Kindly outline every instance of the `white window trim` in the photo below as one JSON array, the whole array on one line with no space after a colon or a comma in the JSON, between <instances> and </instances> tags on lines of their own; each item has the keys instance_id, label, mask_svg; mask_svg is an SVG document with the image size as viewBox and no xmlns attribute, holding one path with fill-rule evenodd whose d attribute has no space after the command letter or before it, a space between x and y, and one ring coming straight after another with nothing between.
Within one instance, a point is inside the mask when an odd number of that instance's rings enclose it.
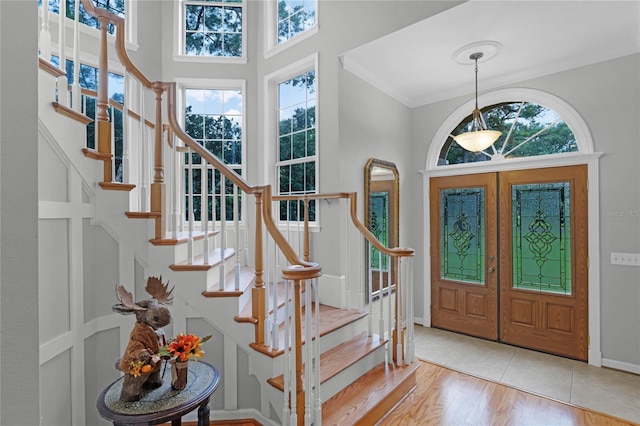
<instances>
[{"instance_id":1,"label":"white window trim","mask_svg":"<svg viewBox=\"0 0 640 426\"><path fill-rule=\"evenodd\" d=\"M318 33L319 29L319 16L318 12L319 4L318 0L315 1L315 9L316 13L314 26L300 33L281 44L278 44L277 27L277 10L278 0L268 0L264 2L264 11L263 15L265 20L264 25L266 33L264 39L264 57L269 58L276 55L281 52L292 47Z\"/></svg>"},{"instance_id":2,"label":"white window trim","mask_svg":"<svg viewBox=\"0 0 640 426\"><path fill-rule=\"evenodd\" d=\"M264 107L265 115L264 120L263 139L265 143L261 144L259 155L263 158L263 181L272 183L273 195L278 194L276 172L278 133L277 123L278 119L278 87L280 83L311 70L315 70L315 77L316 133L315 169L316 175L316 193L320 193L319 176L320 142L321 138L318 123L320 123L320 87L318 67L318 52L265 76L264 81ZM316 222L310 222L311 226L319 226L319 209L316 207ZM319 199L317 202L319 207Z\"/></svg>"},{"instance_id":3,"label":"white window trim","mask_svg":"<svg viewBox=\"0 0 640 426\"><path fill-rule=\"evenodd\" d=\"M574 108L564 101L554 95L538 90L522 88L509 88L484 94L477 99L480 107L507 101L529 101L551 108L563 118L574 134L579 152L536 156L462 164L438 166L439 154L451 131L474 107L474 100L469 101L456 110L448 117L435 134L428 151L425 170L419 171L423 176L423 239L425 246L423 253L424 276L423 291L423 319L414 319L426 327L431 327L431 261L429 244L430 238L430 177L447 176L510 170L587 164L588 173L588 247L589 265L588 277L589 283L588 294L589 338L588 363L595 366L602 366L600 298L600 251L599 170L599 157L604 154L594 152L593 140L587 124Z\"/></svg>"},{"instance_id":4,"label":"white window trim","mask_svg":"<svg viewBox=\"0 0 640 426\"><path fill-rule=\"evenodd\" d=\"M242 1L242 57L197 56L184 54L184 46L183 42L184 36L184 0L173 1L174 7L174 11L173 52L173 60L177 62L200 63L247 64L247 15L248 9L247 0ZM229 3L230 6L235 3Z\"/></svg>"}]
</instances>

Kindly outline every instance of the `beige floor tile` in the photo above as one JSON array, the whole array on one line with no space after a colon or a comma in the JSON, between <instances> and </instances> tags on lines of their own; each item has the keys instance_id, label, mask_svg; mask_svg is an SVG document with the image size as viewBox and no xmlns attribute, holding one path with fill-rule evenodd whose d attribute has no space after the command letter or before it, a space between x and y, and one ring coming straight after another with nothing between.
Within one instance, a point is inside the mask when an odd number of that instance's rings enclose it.
<instances>
[{"instance_id":1,"label":"beige floor tile","mask_svg":"<svg viewBox=\"0 0 640 426\"><path fill-rule=\"evenodd\" d=\"M507 385L617 417L640 424L640 376L607 368L594 367L582 362L567 359L446 331L415 325L415 354L417 358L437 363L456 370L503 383Z\"/></svg>"},{"instance_id":2,"label":"beige floor tile","mask_svg":"<svg viewBox=\"0 0 640 426\"><path fill-rule=\"evenodd\" d=\"M587 407L625 419L640 423L640 376L607 368L594 367L583 363L576 363L574 371L571 401L575 405Z\"/></svg>"},{"instance_id":3,"label":"beige floor tile","mask_svg":"<svg viewBox=\"0 0 640 426\"><path fill-rule=\"evenodd\" d=\"M505 384L566 402L570 402L571 394L571 387L574 361L563 358L519 348L515 353L501 380Z\"/></svg>"}]
</instances>

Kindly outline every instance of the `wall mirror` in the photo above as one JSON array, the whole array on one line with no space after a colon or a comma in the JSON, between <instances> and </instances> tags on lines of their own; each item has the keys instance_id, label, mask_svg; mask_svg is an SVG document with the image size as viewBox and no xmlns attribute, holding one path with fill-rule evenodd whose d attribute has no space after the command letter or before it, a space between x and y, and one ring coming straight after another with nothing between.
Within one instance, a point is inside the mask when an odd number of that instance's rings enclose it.
<instances>
[{"instance_id":1,"label":"wall mirror","mask_svg":"<svg viewBox=\"0 0 640 426\"><path fill-rule=\"evenodd\" d=\"M399 175L395 164L380 159L370 158L365 167L365 186L364 190L365 196L364 210L365 224L383 245L390 248L397 247L399 243ZM367 294L369 287L368 283L371 279L372 298L380 297L380 290L383 289L383 294L387 293L388 283L395 284L395 268L388 256L382 255L373 245L367 244L368 253L366 265Z\"/></svg>"}]
</instances>

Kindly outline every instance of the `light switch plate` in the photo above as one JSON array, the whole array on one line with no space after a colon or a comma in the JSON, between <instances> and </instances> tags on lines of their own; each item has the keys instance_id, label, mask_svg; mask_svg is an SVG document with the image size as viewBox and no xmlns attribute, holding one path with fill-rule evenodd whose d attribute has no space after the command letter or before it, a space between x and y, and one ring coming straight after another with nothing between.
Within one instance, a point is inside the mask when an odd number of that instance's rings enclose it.
<instances>
[{"instance_id":1,"label":"light switch plate","mask_svg":"<svg viewBox=\"0 0 640 426\"><path fill-rule=\"evenodd\" d=\"M611 252L611 264L619 265L636 266L640 266L640 254L636 253L627 253Z\"/></svg>"}]
</instances>

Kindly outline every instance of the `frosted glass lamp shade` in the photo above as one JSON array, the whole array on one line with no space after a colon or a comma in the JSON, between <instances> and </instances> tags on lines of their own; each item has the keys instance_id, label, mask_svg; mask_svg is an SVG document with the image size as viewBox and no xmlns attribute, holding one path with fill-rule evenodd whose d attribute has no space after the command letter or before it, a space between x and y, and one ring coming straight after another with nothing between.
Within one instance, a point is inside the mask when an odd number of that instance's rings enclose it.
<instances>
[{"instance_id":1,"label":"frosted glass lamp shade","mask_svg":"<svg viewBox=\"0 0 640 426\"><path fill-rule=\"evenodd\" d=\"M464 133L458 135L453 138L460 146L466 150L473 152L478 152L482 151L490 146L500 137L501 133L500 131L490 130L478 130Z\"/></svg>"}]
</instances>

